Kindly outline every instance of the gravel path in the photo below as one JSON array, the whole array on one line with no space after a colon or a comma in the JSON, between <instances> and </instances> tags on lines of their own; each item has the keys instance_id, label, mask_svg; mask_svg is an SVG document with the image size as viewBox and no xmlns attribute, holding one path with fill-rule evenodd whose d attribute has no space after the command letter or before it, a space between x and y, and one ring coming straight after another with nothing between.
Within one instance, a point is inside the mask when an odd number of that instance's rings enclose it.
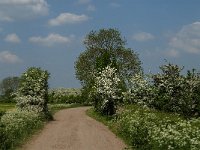
<instances>
[{"instance_id":1,"label":"gravel path","mask_svg":"<svg viewBox=\"0 0 200 150\"><path fill-rule=\"evenodd\" d=\"M62 110L56 113L54 117L56 121L52 121L46 125L39 135L37 135L22 148L24 150L121 150L125 148L125 144L114 135L107 127L91 118L86 115L85 112L89 107L80 107L78 108L73 108Z\"/></svg>"}]
</instances>

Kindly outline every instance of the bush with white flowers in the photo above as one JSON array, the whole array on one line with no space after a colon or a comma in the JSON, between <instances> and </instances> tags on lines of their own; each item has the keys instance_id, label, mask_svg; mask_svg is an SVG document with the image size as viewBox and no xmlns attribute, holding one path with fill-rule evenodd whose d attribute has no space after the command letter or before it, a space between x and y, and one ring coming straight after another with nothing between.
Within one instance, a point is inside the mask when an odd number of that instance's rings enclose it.
<instances>
[{"instance_id":1,"label":"bush with white flowers","mask_svg":"<svg viewBox=\"0 0 200 150\"><path fill-rule=\"evenodd\" d=\"M125 92L123 92L123 100L125 104L138 104L142 106L151 106L152 102L153 104L154 96L154 88L150 82L150 78L147 76L145 77L144 75L140 74L136 74L130 78L129 87L129 89Z\"/></svg>"},{"instance_id":2,"label":"bush with white flowers","mask_svg":"<svg viewBox=\"0 0 200 150\"><path fill-rule=\"evenodd\" d=\"M1 118L0 123L0 130L1 134L0 135L0 149L4 150L9 149L13 149L21 140L25 138L29 135L36 129L40 128L43 124L43 119L40 114L35 112L36 111L18 110L7 111Z\"/></svg>"},{"instance_id":3,"label":"bush with white flowers","mask_svg":"<svg viewBox=\"0 0 200 150\"><path fill-rule=\"evenodd\" d=\"M42 112L46 114L48 111L47 103L48 101L48 83L49 73L39 68L31 67L26 72L22 74L20 86L18 90L16 99L18 108L22 110L29 110L33 111Z\"/></svg>"},{"instance_id":4,"label":"bush with white flowers","mask_svg":"<svg viewBox=\"0 0 200 150\"><path fill-rule=\"evenodd\" d=\"M97 73L96 74L94 81L95 81L92 92L90 94L93 100L95 109L103 114L108 115L113 115L116 111L116 109L117 103L120 98L120 88L119 90L120 79L117 73L117 69L113 68L112 67L108 65L108 66L104 68L101 72Z\"/></svg>"},{"instance_id":5,"label":"bush with white flowers","mask_svg":"<svg viewBox=\"0 0 200 150\"><path fill-rule=\"evenodd\" d=\"M58 88L54 89L50 89L48 93L49 97L49 102L52 103L69 103L67 104L72 103L81 103L81 90L77 88L76 89L74 88Z\"/></svg>"},{"instance_id":6,"label":"bush with white flowers","mask_svg":"<svg viewBox=\"0 0 200 150\"><path fill-rule=\"evenodd\" d=\"M121 135L126 138L129 143L134 150L168 150L172 149L177 150L200 150L200 129L199 122L200 124L200 119L186 120L176 115L172 115L164 113L149 109L134 106L136 107L130 109L126 109L116 120L118 130Z\"/></svg>"}]
</instances>

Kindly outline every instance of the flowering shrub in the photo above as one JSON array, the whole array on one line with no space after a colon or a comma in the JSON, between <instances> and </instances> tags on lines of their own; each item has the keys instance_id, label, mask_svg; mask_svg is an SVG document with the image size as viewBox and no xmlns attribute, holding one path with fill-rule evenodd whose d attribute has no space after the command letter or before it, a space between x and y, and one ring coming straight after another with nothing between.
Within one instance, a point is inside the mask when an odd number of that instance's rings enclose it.
<instances>
[{"instance_id":1,"label":"flowering shrub","mask_svg":"<svg viewBox=\"0 0 200 150\"><path fill-rule=\"evenodd\" d=\"M48 97L48 83L49 73L46 71L44 71L39 68L31 67L33 68L29 68L21 77L21 81L20 86L18 90L16 99L18 108L22 110L34 110L34 111L47 113L48 111L47 105Z\"/></svg>"},{"instance_id":2,"label":"flowering shrub","mask_svg":"<svg viewBox=\"0 0 200 150\"><path fill-rule=\"evenodd\" d=\"M134 106L134 107L127 109L115 120L118 130L122 136L126 138L129 142L133 149L148 150L152 149L155 150L168 150L172 149L177 150L196 150L200 149L200 129L199 122L200 124L200 119L185 120L177 116L159 112L154 111L149 109L145 109L140 107Z\"/></svg>"},{"instance_id":3,"label":"flowering shrub","mask_svg":"<svg viewBox=\"0 0 200 150\"><path fill-rule=\"evenodd\" d=\"M173 112L178 113L185 116L185 117L200 116L200 100L199 102L200 96L200 74L195 72L195 70L189 71L185 76L180 74L182 69L176 65L168 64L169 65L164 65L160 67L163 72L154 75L148 76L152 78L144 78L141 74L137 74L132 77L130 81L129 89L123 93L123 99L126 104L131 104L135 103L147 107L153 108L164 111L169 112Z\"/></svg>"},{"instance_id":4,"label":"flowering shrub","mask_svg":"<svg viewBox=\"0 0 200 150\"><path fill-rule=\"evenodd\" d=\"M169 65L164 65L160 67L162 71L162 74L157 74L153 76L153 80L154 86L157 89L155 93L154 108L170 112L175 112L181 114L185 116L199 116L200 106L200 100L199 102L200 94L200 78L199 74L194 72L194 69L192 72L188 70L188 74L185 76L181 75L180 73L182 69L176 65L168 64Z\"/></svg>"},{"instance_id":5,"label":"flowering shrub","mask_svg":"<svg viewBox=\"0 0 200 150\"><path fill-rule=\"evenodd\" d=\"M94 102L94 105L95 109L103 114L109 115L113 115L114 114L116 110L117 102L120 98L120 88L119 90L120 79L117 73L115 72L117 71L116 69L109 66L106 66L101 72L97 73L96 77L95 78L95 84L94 84L92 92L90 94Z\"/></svg>"},{"instance_id":6,"label":"flowering shrub","mask_svg":"<svg viewBox=\"0 0 200 150\"><path fill-rule=\"evenodd\" d=\"M49 90L49 102L54 103L80 103L82 102L81 97L81 93L80 89L68 88L59 88L57 89L53 89Z\"/></svg>"},{"instance_id":7,"label":"flowering shrub","mask_svg":"<svg viewBox=\"0 0 200 150\"><path fill-rule=\"evenodd\" d=\"M0 123L0 132L2 132L2 134L0 136L0 149L10 149L14 147L19 141L28 135L35 129L39 128L43 123L42 120L42 116L34 111L29 111L13 110L15 111L10 111L6 112L6 114L2 116Z\"/></svg>"},{"instance_id":8,"label":"flowering shrub","mask_svg":"<svg viewBox=\"0 0 200 150\"><path fill-rule=\"evenodd\" d=\"M154 94L154 87L151 85L150 80L150 79L146 77L146 78L141 74L135 74L130 80L129 85L129 89L125 92L123 92L123 100L125 104L138 104L142 106L151 106L152 102L153 104Z\"/></svg>"}]
</instances>

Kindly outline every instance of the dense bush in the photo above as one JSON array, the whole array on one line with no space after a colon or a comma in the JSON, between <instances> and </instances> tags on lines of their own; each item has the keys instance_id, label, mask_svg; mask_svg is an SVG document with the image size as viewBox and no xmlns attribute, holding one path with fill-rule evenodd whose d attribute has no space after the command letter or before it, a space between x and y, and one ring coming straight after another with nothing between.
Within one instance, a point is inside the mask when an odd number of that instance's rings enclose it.
<instances>
[{"instance_id":1,"label":"dense bush","mask_svg":"<svg viewBox=\"0 0 200 150\"><path fill-rule=\"evenodd\" d=\"M196 150L200 149L200 119L186 120L176 115L172 115L165 113L155 111L135 106L127 109L121 114L118 117L114 122L115 122L118 131L122 136L128 140L128 142L132 147L132 149L139 150L167 150L171 149L182 150Z\"/></svg>"},{"instance_id":2,"label":"dense bush","mask_svg":"<svg viewBox=\"0 0 200 150\"><path fill-rule=\"evenodd\" d=\"M18 108L19 108L22 110L31 110L38 112L42 112L45 114L49 113L48 112L47 101L48 103L48 83L49 73L46 71L44 71L39 68L31 67L21 76L21 80L20 85L18 89L17 95L16 99Z\"/></svg>"},{"instance_id":3,"label":"dense bush","mask_svg":"<svg viewBox=\"0 0 200 150\"><path fill-rule=\"evenodd\" d=\"M94 105L95 109L105 115L111 115L115 114L116 110L117 104L120 98L120 90L119 86L120 82L120 79L117 73L117 69L107 66L101 72L97 73L96 77L95 78L95 83L92 90L90 95Z\"/></svg>"},{"instance_id":4,"label":"dense bush","mask_svg":"<svg viewBox=\"0 0 200 150\"><path fill-rule=\"evenodd\" d=\"M43 123L42 119L43 121L44 116L41 116L41 114L37 113L34 111L29 111L13 110L15 111L10 111L6 112L6 114L2 116L0 123L0 149L10 149L17 145L18 143L33 132L33 130L39 128Z\"/></svg>"},{"instance_id":5,"label":"dense bush","mask_svg":"<svg viewBox=\"0 0 200 150\"><path fill-rule=\"evenodd\" d=\"M60 88L58 89L51 89L49 92L49 102L52 103L65 103L69 104L73 103L77 103L81 104L85 102L83 100L82 98L80 89L68 88Z\"/></svg>"},{"instance_id":6,"label":"dense bush","mask_svg":"<svg viewBox=\"0 0 200 150\"><path fill-rule=\"evenodd\" d=\"M123 92L123 102L126 104L137 104L141 106L147 106L147 107L151 106L154 100L155 95L155 91L154 88L151 83L150 78L151 77L147 76L146 77L142 74L136 74L130 78L129 83L129 87L127 91L125 92Z\"/></svg>"},{"instance_id":7,"label":"dense bush","mask_svg":"<svg viewBox=\"0 0 200 150\"><path fill-rule=\"evenodd\" d=\"M131 78L130 83L130 87L128 91L123 93L124 97L124 102L129 103L127 104L135 103L152 108L156 108L156 109L168 112L173 112L178 113L186 117L200 116L200 75L193 70L192 71L188 71L187 75L181 75L181 70L182 70L179 66L171 64L167 64L160 67L162 72L154 75L148 76L152 78L145 78L141 75L136 75Z\"/></svg>"}]
</instances>

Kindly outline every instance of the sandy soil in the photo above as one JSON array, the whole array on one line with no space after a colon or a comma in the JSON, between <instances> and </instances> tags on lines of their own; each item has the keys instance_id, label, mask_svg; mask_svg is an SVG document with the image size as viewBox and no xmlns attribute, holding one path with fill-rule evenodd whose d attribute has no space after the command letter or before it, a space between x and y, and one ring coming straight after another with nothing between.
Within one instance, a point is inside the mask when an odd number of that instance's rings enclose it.
<instances>
[{"instance_id":1,"label":"sandy soil","mask_svg":"<svg viewBox=\"0 0 200 150\"><path fill-rule=\"evenodd\" d=\"M125 148L125 144L120 140L110 131L109 131L107 127L91 118L86 115L85 112L89 107L80 107L78 108L74 108L62 110L56 113L54 117L56 121L52 121L45 126L44 130L43 130L26 144L22 149L25 150L121 150Z\"/></svg>"}]
</instances>

